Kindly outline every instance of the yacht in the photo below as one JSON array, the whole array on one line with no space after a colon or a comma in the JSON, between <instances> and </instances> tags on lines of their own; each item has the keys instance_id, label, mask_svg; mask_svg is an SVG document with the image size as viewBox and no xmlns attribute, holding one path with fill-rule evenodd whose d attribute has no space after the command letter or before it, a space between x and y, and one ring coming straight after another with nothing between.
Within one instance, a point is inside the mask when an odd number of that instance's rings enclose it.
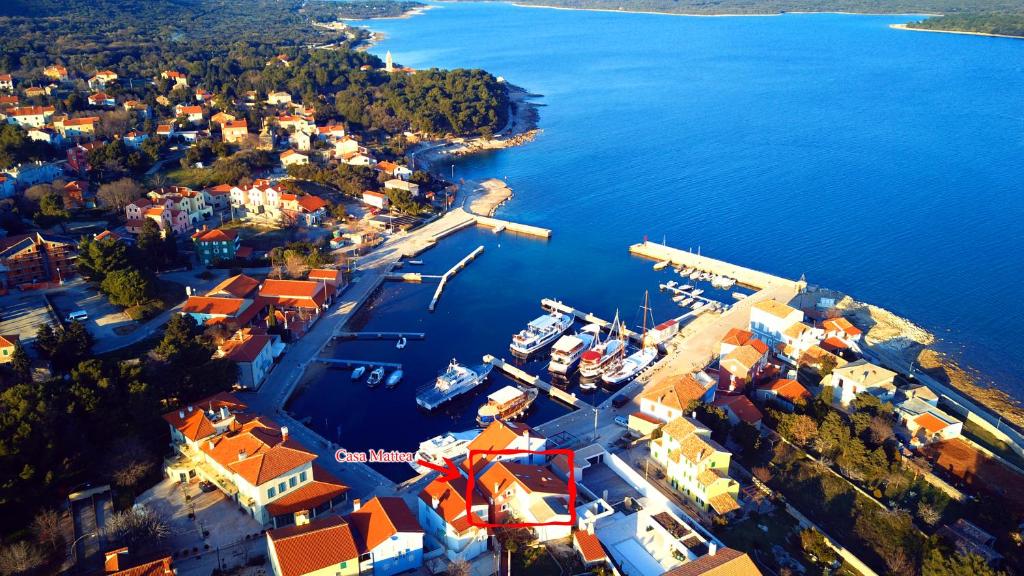
<instances>
[{"instance_id":1,"label":"yacht","mask_svg":"<svg viewBox=\"0 0 1024 576\"><path fill-rule=\"evenodd\" d=\"M473 368L463 366L453 359L445 372L441 374L432 382L418 389L416 398L417 404L428 410L432 410L458 396L471 390L484 381L492 369L492 365L486 364Z\"/></svg>"},{"instance_id":2,"label":"yacht","mask_svg":"<svg viewBox=\"0 0 1024 576\"><path fill-rule=\"evenodd\" d=\"M625 349L625 341L616 335L621 329L617 313L614 321L613 321L608 339L597 344L591 349L583 353L580 363L580 375L584 378L595 378L599 376L612 364L617 361L623 356Z\"/></svg>"},{"instance_id":3,"label":"yacht","mask_svg":"<svg viewBox=\"0 0 1024 576\"><path fill-rule=\"evenodd\" d=\"M424 474L432 470L419 464L420 460L431 464L444 465L444 459L447 458L453 461L460 460L466 457L469 444L483 431L478 429L461 432L451 432L434 437L420 443L414 459L409 465L419 474Z\"/></svg>"},{"instance_id":4,"label":"yacht","mask_svg":"<svg viewBox=\"0 0 1024 576\"><path fill-rule=\"evenodd\" d=\"M572 315L553 312L552 313L539 317L529 323L526 329L521 331L513 337L510 349L512 353L521 356L528 356L553 341L572 325L573 319Z\"/></svg>"},{"instance_id":5,"label":"yacht","mask_svg":"<svg viewBox=\"0 0 1024 576\"><path fill-rule=\"evenodd\" d=\"M362 377L366 370L366 366L359 366L353 370L351 376L353 380L358 380Z\"/></svg>"},{"instance_id":6,"label":"yacht","mask_svg":"<svg viewBox=\"0 0 1024 576\"><path fill-rule=\"evenodd\" d=\"M372 388L380 384L384 376L384 367L378 367L371 372L367 380L367 385Z\"/></svg>"},{"instance_id":7,"label":"yacht","mask_svg":"<svg viewBox=\"0 0 1024 576\"><path fill-rule=\"evenodd\" d=\"M539 390L535 388L521 388L509 385L504 387L489 395L486 403L478 409L477 422L481 427L485 427L496 420L511 420L522 416L529 408L539 395Z\"/></svg>"},{"instance_id":8,"label":"yacht","mask_svg":"<svg viewBox=\"0 0 1024 576\"><path fill-rule=\"evenodd\" d=\"M575 335L563 335L553 346L551 352L551 360L548 366L548 370L555 374L568 377L577 366L583 354L594 347L599 338L599 326L590 323Z\"/></svg>"},{"instance_id":9,"label":"yacht","mask_svg":"<svg viewBox=\"0 0 1024 576\"><path fill-rule=\"evenodd\" d=\"M403 372L401 369L397 369L388 376L385 382L385 388L393 388L399 384L403 376Z\"/></svg>"},{"instance_id":10,"label":"yacht","mask_svg":"<svg viewBox=\"0 0 1024 576\"><path fill-rule=\"evenodd\" d=\"M630 381L657 358L657 349L652 347L647 347L637 351L627 357L612 370L605 372L602 376L602 381L607 384L612 385L619 385Z\"/></svg>"}]
</instances>

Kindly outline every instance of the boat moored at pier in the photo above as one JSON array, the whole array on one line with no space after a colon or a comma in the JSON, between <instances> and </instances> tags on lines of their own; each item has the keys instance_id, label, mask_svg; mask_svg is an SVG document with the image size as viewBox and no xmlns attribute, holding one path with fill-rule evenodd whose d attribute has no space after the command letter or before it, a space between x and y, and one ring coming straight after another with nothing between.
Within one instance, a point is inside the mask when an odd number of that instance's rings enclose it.
<instances>
[{"instance_id":1,"label":"boat moored at pier","mask_svg":"<svg viewBox=\"0 0 1024 576\"><path fill-rule=\"evenodd\" d=\"M511 352L518 356L528 356L552 342L567 330L573 324L573 317L568 314L553 312L535 319L528 324L527 328L521 331L514 336L510 345Z\"/></svg>"},{"instance_id":2,"label":"boat moored at pier","mask_svg":"<svg viewBox=\"0 0 1024 576\"><path fill-rule=\"evenodd\" d=\"M520 417L526 412L539 395L539 391L535 388L521 388L509 385L504 387L489 395L487 403L479 408L476 421L481 427L485 427L496 420L510 420Z\"/></svg>"},{"instance_id":3,"label":"boat moored at pier","mask_svg":"<svg viewBox=\"0 0 1024 576\"><path fill-rule=\"evenodd\" d=\"M563 335L553 346L551 352L551 360L547 369L554 374L565 376L570 375L578 365L583 354L594 347L599 338L599 327L595 324L590 324L574 335Z\"/></svg>"},{"instance_id":4,"label":"boat moored at pier","mask_svg":"<svg viewBox=\"0 0 1024 576\"><path fill-rule=\"evenodd\" d=\"M420 443L414 459L409 465L420 475L432 470L418 463L421 461L440 466L444 465L445 458L455 462L460 461L466 457L469 444L482 432L479 428L462 432L451 432L434 437Z\"/></svg>"},{"instance_id":5,"label":"boat moored at pier","mask_svg":"<svg viewBox=\"0 0 1024 576\"><path fill-rule=\"evenodd\" d=\"M453 359L446 370L433 381L417 390L416 401L418 405L428 410L432 410L460 395L470 391L484 381L492 369L492 365L486 364L471 368L461 365Z\"/></svg>"}]
</instances>

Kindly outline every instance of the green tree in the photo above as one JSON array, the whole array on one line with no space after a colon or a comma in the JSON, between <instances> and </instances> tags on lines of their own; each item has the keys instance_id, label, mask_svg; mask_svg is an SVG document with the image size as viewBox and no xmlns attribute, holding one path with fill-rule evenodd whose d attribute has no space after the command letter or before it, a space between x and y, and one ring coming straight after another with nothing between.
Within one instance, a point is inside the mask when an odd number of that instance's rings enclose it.
<instances>
[{"instance_id":1,"label":"green tree","mask_svg":"<svg viewBox=\"0 0 1024 576\"><path fill-rule=\"evenodd\" d=\"M998 571L990 567L982 557L973 553L961 554L953 552L944 555L939 548L932 548L925 556L922 568L922 576L1005 576L1005 572Z\"/></svg>"},{"instance_id":2,"label":"green tree","mask_svg":"<svg viewBox=\"0 0 1024 576\"><path fill-rule=\"evenodd\" d=\"M15 345L15 350L8 365L8 369L16 383L28 383L32 381L32 370L31 361L27 353L21 343L17 342Z\"/></svg>"},{"instance_id":3,"label":"green tree","mask_svg":"<svg viewBox=\"0 0 1024 576\"><path fill-rule=\"evenodd\" d=\"M121 269L108 273L101 284L101 290L108 295L110 302L116 305L127 307L139 305L149 299L155 290L153 284L146 274L134 269Z\"/></svg>"}]
</instances>

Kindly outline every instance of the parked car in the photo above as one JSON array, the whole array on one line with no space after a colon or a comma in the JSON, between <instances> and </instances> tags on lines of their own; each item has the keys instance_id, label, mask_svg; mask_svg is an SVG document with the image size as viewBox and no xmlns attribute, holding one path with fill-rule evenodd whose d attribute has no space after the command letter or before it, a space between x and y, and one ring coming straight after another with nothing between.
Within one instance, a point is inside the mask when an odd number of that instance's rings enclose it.
<instances>
[{"instance_id":1,"label":"parked car","mask_svg":"<svg viewBox=\"0 0 1024 576\"><path fill-rule=\"evenodd\" d=\"M613 407L620 408L626 405L630 401L629 397L623 394L618 394L620 395L615 396L612 402Z\"/></svg>"},{"instance_id":2,"label":"parked car","mask_svg":"<svg viewBox=\"0 0 1024 576\"><path fill-rule=\"evenodd\" d=\"M67 315L66 320L69 322L79 321L83 321L88 319L88 314L86 310L78 310L72 312Z\"/></svg>"},{"instance_id":3,"label":"parked car","mask_svg":"<svg viewBox=\"0 0 1024 576\"><path fill-rule=\"evenodd\" d=\"M619 415L614 418L615 425L616 424L624 427L628 427L628 420L625 416Z\"/></svg>"},{"instance_id":4,"label":"parked car","mask_svg":"<svg viewBox=\"0 0 1024 576\"><path fill-rule=\"evenodd\" d=\"M212 482L208 481L202 481L198 484L202 492L211 492L217 489Z\"/></svg>"}]
</instances>

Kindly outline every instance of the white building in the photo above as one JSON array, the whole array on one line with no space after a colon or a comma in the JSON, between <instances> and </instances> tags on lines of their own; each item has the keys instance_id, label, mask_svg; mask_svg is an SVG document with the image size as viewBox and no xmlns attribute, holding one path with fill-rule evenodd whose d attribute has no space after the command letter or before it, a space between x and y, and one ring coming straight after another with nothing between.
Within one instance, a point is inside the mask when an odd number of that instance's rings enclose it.
<instances>
[{"instance_id":1,"label":"white building","mask_svg":"<svg viewBox=\"0 0 1024 576\"><path fill-rule=\"evenodd\" d=\"M911 398L896 405L896 414L899 418L901 429L896 433L913 446L919 446L937 442L949 440L959 437L962 433L963 423L930 403L919 398Z\"/></svg>"},{"instance_id":2,"label":"white building","mask_svg":"<svg viewBox=\"0 0 1024 576\"><path fill-rule=\"evenodd\" d=\"M418 520L425 532L425 545L429 551L442 549L444 558L449 562L472 560L487 550L488 533L486 527L474 526L473 523L486 523L488 519L488 504L478 490L474 488L472 503L467 503L466 498L468 484L466 478L461 477L450 481L444 481L438 478L429 484L420 494L418 505ZM476 519L469 518L469 514L476 515Z\"/></svg>"},{"instance_id":3,"label":"white building","mask_svg":"<svg viewBox=\"0 0 1024 576\"><path fill-rule=\"evenodd\" d=\"M418 569L422 566L424 533L415 516L402 499L397 497L376 497L360 507L358 500L353 502L354 511L348 516L348 522L360 536L360 572L377 576L391 576L399 573Z\"/></svg>"},{"instance_id":4,"label":"white building","mask_svg":"<svg viewBox=\"0 0 1024 576\"><path fill-rule=\"evenodd\" d=\"M419 196L420 192L419 185L396 178L385 181L384 185L385 189L403 190L409 192L414 198Z\"/></svg>"},{"instance_id":5,"label":"white building","mask_svg":"<svg viewBox=\"0 0 1024 576\"><path fill-rule=\"evenodd\" d=\"M803 313L781 302L774 300L762 300L752 306L750 312L750 329L756 337L773 349L783 340L783 336L786 330L795 323L803 321Z\"/></svg>"},{"instance_id":6,"label":"white building","mask_svg":"<svg viewBox=\"0 0 1024 576\"><path fill-rule=\"evenodd\" d=\"M834 401L846 407L860 394L866 392L878 398L884 402L890 402L896 393L895 378L897 373L875 365L863 359L861 359L842 366L834 368L830 376L830 384L823 381L823 385L830 385L834 387Z\"/></svg>"}]
</instances>

